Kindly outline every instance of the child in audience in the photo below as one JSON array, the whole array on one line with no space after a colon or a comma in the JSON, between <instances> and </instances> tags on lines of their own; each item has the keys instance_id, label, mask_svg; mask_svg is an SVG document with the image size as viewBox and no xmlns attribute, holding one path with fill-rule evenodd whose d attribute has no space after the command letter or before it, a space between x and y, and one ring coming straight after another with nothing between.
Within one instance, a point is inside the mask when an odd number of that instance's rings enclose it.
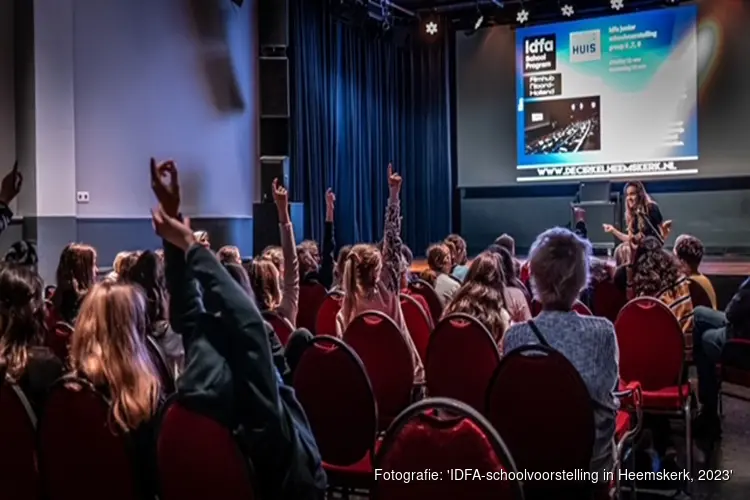
<instances>
[{"instance_id":1,"label":"child in audience","mask_svg":"<svg viewBox=\"0 0 750 500\"><path fill-rule=\"evenodd\" d=\"M122 269L124 261L130 253L126 251L122 251L117 253L113 262L112 267L112 271L104 278L112 281L117 281L122 274Z\"/></svg>"},{"instance_id":2,"label":"child in audience","mask_svg":"<svg viewBox=\"0 0 750 500\"><path fill-rule=\"evenodd\" d=\"M242 261L241 255L238 247L230 245L222 246L217 253L217 256L222 264L232 264L241 265Z\"/></svg>"},{"instance_id":3,"label":"child in audience","mask_svg":"<svg viewBox=\"0 0 750 500\"><path fill-rule=\"evenodd\" d=\"M450 247L453 255L451 255L453 266L452 275L457 279L462 282L466 276L468 269L467 243L459 234L452 234L446 237L445 243L453 246Z\"/></svg>"},{"instance_id":4,"label":"child in audience","mask_svg":"<svg viewBox=\"0 0 750 500\"><path fill-rule=\"evenodd\" d=\"M402 259L400 283L400 293L411 297L420 305L429 319L432 316L426 300L422 295L413 293L409 287L410 268L413 259L413 255L408 245L402 244Z\"/></svg>"},{"instance_id":5,"label":"child in audience","mask_svg":"<svg viewBox=\"0 0 750 500\"><path fill-rule=\"evenodd\" d=\"M254 260L264 260L272 263L276 267L279 272L283 274L284 270L284 253L282 247L278 246L267 246L261 253L259 259Z\"/></svg>"},{"instance_id":6,"label":"child in audience","mask_svg":"<svg viewBox=\"0 0 750 500\"><path fill-rule=\"evenodd\" d=\"M494 244L504 248L509 252L513 260L514 267L515 271L515 275L520 279L521 264L516 258L516 252L515 241L513 237L506 233L502 234L502 235L495 239Z\"/></svg>"},{"instance_id":7,"label":"child in audience","mask_svg":"<svg viewBox=\"0 0 750 500\"><path fill-rule=\"evenodd\" d=\"M183 402L201 408L202 413L230 429L243 444L240 448L252 462L260 498L293 498L303 500L319 500L325 493L326 479L317 447L304 413L291 388L284 384L273 362L268 342L271 330L250 298L230 276L212 253L197 243L188 225L182 222L179 215L179 187L173 162L159 165L152 160L152 186L161 206L154 213L154 226L164 241L167 283L170 296L170 320L174 329L182 333L186 351L186 368L178 382L178 391ZM163 181L164 174L169 174L169 181Z\"/></svg>"},{"instance_id":8,"label":"child in audience","mask_svg":"<svg viewBox=\"0 0 750 500\"><path fill-rule=\"evenodd\" d=\"M514 261L509 251L504 247L497 245L491 245L487 251L496 254L500 258L503 277L505 286L504 293L505 306L510 314L512 322L523 322L531 319L531 313L529 307L531 299L525 286L516 276L515 271Z\"/></svg>"},{"instance_id":9,"label":"child in audience","mask_svg":"<svg viewBox=\"0 0 750 500\"><path fill-rule=\"evenodd\" d=\"M445 243L438 243L430 246L427 250L427 260L428 268L420 274L421 278L433 286L442 306L445 306L453 297L460 286L459 281L451 276L452 262L450 249Z\"/></svg>"},{"instance_id":10,"label":"child in audience","mask_svg":"<svg viewBox=\"0 0 750 500\"><path fill-rule=\"evenodd\" d=\"M56 273L56 290L53 296L53 310L48 323L52 327L56 321L62 321L72 325L75 322L80 304L88 291L95 284L97 271L96 260L96 252L93 247L84 244L70 243L62 250Z\"/></svg>"},{"instance_id":11,"label":"child in audience","mask_svg":"<svg viewBox=\"0 0 750 500\"><path fill-rule=\"evenodd\" d=\"M209 234L204 230L199 230L194 232L194 237L198 243L206 248L210 249L210 243Z\"/></svg>"},{"instance_id":12,"label":"child in audience","mask_svg":"<svg viewBox=\"0 0 750 500\"><path fill-rule=\"evenodd\" d=\"M334 223L335 202L336 198L331 188L326 191L326 210L323 245L323 254L321 259L317 243L312 240L306 240L301 243L298 249L298 259L300 263L300 278L303 283L319 283L328 289L334 285L335 265L334 250L335 246Z\"/></svg>"},{"instance_id":13,"label":"child in audience","mask_svg":"<svg viewBox=\"0 0 750 500\"><path fill-rule=\"evenodd\" d=\"M62 364L49 349L43 347L44 335L44 308L42 280L30 266L6 263L0 266L0 342L0 365L4 365L4 373L0 373L0 381L5 379L18 385L30 401L34 411L38 414L47 390L60 375L62 370Z\"/></svg>"},{"instance_id":14,"label":"child in audience","mask_svg":"<svg viewBox=\"0 0 750 500\"><path fill-rule=\"evenodd\" d=\"M334 284L333 289L340 289L343 278L344 270L350 251L351 253L352 245L343 245L339 250L334 270Z\"/></svg>"},{"instance_id":15,"label":"child in audience","mask_svg":"<svg viewBox=\"0 0 750 500\"><path fill-rule=\"evenodd\" d=\"M360 244L353 246L346 259L343 280L344 297L341 308L336 318L337 336L342 337L350 323L357 315L369 310L381 311L391 317L399 327L412 354L415 372L415 384L424 383L424 367L406 326L400 306L399 294L402 274L401 224L399 194L402 180L398 174L393 173L391 164L388 170L389 195L385 217L383 249L382 253L372 244Z\"/></svg>"},{"instance_id":16,"label":"child in audience","mask_svg":"<svg viewBox=\"0 0 750 500\"><path fill-rule=\"evenodd\" d=\"M506 355L514 349L531 344L540 344L548 346L562 353L578 371L587 387L593 404L595 423L595 439L590 471L611 470L613 465L615 418L619 403L613 392L617 390L619 377L617 344L613 324L604 318L580 316L571 309L588 282L589 268L590 244L567 229L555 228L546 231L537 237L530 252L530 267L532 287L536 298L542 305L542 312L533 320L511 326L503 338L503 351Z\"/></svg>"},{"instance_id":17,"label":"child in audience","mask_svg":"<svg viewBox=\"0 0 750 500\"><path fill-rule=\"evenodd\" d=\"M264 258L256 259L253 263L249 274L250 280L259 308L263 311L273 311L288 320L292 325L296 324L298 308L300 282L299 277L299 266L293 228L289 217L288 198L287 190L274 179L273 188L274 200L277 207L282 246L283 261L280 265L281 271L271 261Z\"/></svg>"},{"instance_id":18,"label":"child in audience","mask_svg":"<svg viewBox=\"0 0 750 500\"><path fill-rule=\"evenodd\" d=\"M484 252L473 260L463 283L443 312L443 316L455 313L466 313L478 319L490 332L498 346L511 321L511 317L505 307L505 286L501 260L498 255L490 252Z\"/></svg>"},{"instance_id":19,"label":"child in audience","mask_svg":"<svg viewBox=\"0 0 750 500\"><path fill-rule=\"evenodd\" d=\"M704 253L704 247L701 241L693 236L684 234L677 237L674 248L674 253L680 261L683 267L683 272L689 276L689 279L697 283L704 289L710 300L713 308L717 309L717 300L716 293L710 280L698 270L700 266Z\"/></svg>"}]
</instances>

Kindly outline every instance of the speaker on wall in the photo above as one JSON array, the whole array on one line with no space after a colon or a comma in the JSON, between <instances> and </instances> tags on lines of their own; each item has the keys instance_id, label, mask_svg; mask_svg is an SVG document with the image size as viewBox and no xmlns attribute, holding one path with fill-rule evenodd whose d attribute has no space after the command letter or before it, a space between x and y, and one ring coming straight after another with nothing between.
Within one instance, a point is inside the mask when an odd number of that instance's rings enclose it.
<instances>
[{"instance_id":1,"label":"speaker on wall","mask_svg":"<svg viewBox=\"0 0 750 500\"><path fill-rule=\"evenodd\" d=\"M272 184L274 179L278 179L280 184L286 187L289 185L289 160L287 156L262 156L260 160L261 203L269 203L273 202Z\"/></svg>"},{"instance_id":2,"label":"speaker on wall","mask_svg":"<svg viewBox=\"0 0 750 500\"><path fill-rule=\"evenodd\" d=\"M278 215L276 207L273 203L255 203L253 206L253 254L257 256L268 246L281 246L280 233L278 223ZM302 228L304 224L304 204L293 201L290 205L290 218L292 223L295 228ZM299 244L303 240L303 235L302 231L295 231L296 244Z\"/></svg>"},{"instance_id":3,"label":"speaker on wall","mask_svg":"<svg viewBox=\"0 0 750 500\"><path fill-rule=\"evenodd\" d=\"M290 156L289 118L271 118L265 117L260 119L260 156Z\"/></svg>"},{"instance_id":4,"label":"speaker on wall","mask_svg":"<svg viewBox=\"0 0 750 500\"><path fill-rule=\"evenodd\" d=\"M285 57L261 57L259 63L260 87L260 113L261 117L289 117L289 60Z\"/></svg>"},{"instance_id":5,"label":"speaker on wall","mask_svg":"<svg viewBox=\"0 0 750 500\"><path fill-rule=\"evenodd\" d=\"M259 0L258 10L259 18L258 22L259 34L259 43L261 47L266 46L289 46L288 0Z\"/></svg>"}]
</instances>

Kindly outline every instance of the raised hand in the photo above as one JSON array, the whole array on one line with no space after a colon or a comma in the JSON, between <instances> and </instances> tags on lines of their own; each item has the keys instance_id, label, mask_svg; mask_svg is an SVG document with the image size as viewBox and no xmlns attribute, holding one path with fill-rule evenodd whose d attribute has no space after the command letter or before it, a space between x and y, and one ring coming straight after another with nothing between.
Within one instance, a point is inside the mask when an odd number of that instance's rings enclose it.
<instances>
[{"instance_id":1,"label":"raised hand","mask_svg":"<svg viewBox=\"0 0 750 500\"><path fill-rule=\"evenodd\" d=\"M22 175L18 170L18 162L16 161L11 172L10 172L4 176L0 185L0 202L7 205L9 203L17 196L21 189L23 181Z\"/></svg>"},{"instance_id":2,"label":"raised hand","mask_svg":"<svg viewBox=\"0 0 750 500\"><path fill-rule=\"evenodd\" d=\"M272 188L274 200L278 211L280 224L289 222L288 193L287 189L282 185L280 185L278 180L276 177L273 181Z\"/></svg>"},{"instance_id":3,"label":"raised hand","mask_svg":"<svg viewBox=\"0 0 750 500\"><path fill-rule=\"evenodd\" d=\"M603 224L603 229L606 233L610 233L610 234L614 232L614 228L612 225L608 224Z\"/></svg>"},{"instance_id":4,"label":"raised hand","mask_svg":"<svg viewBox=\"0 0 750 500\"><path fill-rule=\"evenodd\" d=\"M193 244L196 243L196 239L190 227L189 219L185 219L184 222L168 214L161 205L156 209L152 210L152 223L156 232L160 237L179 248L185 251Z\"/></svg>"},{"instance_id":5,"label":"raised hand","mask_svg":"<svg viewBox=\"0 0 750 500\"><path fill-rule=\"evenodd\" d=\"M150 163L152 189L164 212L171 217L175 218L179 214L180 204L180 188L177 168L175 163L170 160L158 164L154 158L151 158Z\"/></svg>"},{"instance_id":6,"label":"raised hand","mask_svg":"<svg viewBox=\"0 0 750 500\"><path fill-rule=\"evenodd\" d=\"M393 171L393 167L392 163L389 163L388 168L388 182L390 194L391 198L397 198L400 191L402 180L401 176Z\"/></svg>"}]
</instances>

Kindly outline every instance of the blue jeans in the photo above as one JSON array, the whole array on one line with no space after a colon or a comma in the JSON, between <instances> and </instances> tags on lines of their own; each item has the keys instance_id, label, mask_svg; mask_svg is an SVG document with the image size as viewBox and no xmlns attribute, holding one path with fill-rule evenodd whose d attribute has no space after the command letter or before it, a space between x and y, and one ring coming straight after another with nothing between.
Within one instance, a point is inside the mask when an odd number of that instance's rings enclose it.
<instances>
[{"instance_id":1,"label":"blue jeans","mask_svg":"<svg viewBox=\"0 0 750 500\"><path fill-rule=\"evenodd\" d=\"M719 382L716 372L716 365L720 360L722 351L727 338L727 321L724 313L704 306L695 307L694 316L694 359L698 374L699 398L705 411L712 415L717 413L719 393Z\"/></svg>"}]
</instances>

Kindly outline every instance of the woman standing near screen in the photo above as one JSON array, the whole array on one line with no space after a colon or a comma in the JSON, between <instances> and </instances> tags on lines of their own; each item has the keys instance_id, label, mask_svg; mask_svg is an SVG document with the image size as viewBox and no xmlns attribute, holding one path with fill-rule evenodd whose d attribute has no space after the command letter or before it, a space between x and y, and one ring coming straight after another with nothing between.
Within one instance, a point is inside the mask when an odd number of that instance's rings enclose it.
<instances>
[{"instance_id":1,"label":"woman standing near screen","mask_svg":"<svg viewBox=\"0 0 750 500\"><path fill-rule=\"evenodd\" d=\"M625 217L627 232L623 233L610 224L604 224L605 232L610 233L624 243L629 243L634 249L646 237L651 236L655 237L663 244L671 229L671 221L664 221L658 205L648 194L641 181L631 181L625 185L625 196L626 204Z\"/></svg>"}]
</instances>

